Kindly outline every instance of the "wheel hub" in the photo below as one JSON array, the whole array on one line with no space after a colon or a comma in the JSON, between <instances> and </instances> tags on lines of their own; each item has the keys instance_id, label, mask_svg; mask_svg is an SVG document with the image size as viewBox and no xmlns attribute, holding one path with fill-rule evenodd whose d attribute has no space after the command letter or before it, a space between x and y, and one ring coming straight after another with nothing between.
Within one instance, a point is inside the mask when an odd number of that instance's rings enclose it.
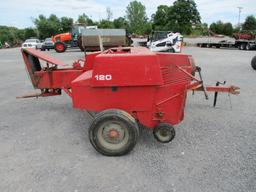
<instances>
[{"instance_id":1,"label":"wheel hub","mask_svg":"<svg viewBox=\"0 0 256 192\"><path fill-rule=\"evenodd\" d=\"M103 127L102 134L104 140L108 143L114 144L118 144L122 142L123 141L125 136L125 132L121 126L122 125L111 123L109 124L108 124Z\"/></svg>"},{"instance_id":2,"label":"wheel hub","mask_svg":"<svg viewBox=\"0 0 256 192\"><path fill-rule=\"evenodd\" d=\"M109 135L110 138L115 138L119 137L119 132L115 130L110 130Z\"/></svg>"}]
</instances>

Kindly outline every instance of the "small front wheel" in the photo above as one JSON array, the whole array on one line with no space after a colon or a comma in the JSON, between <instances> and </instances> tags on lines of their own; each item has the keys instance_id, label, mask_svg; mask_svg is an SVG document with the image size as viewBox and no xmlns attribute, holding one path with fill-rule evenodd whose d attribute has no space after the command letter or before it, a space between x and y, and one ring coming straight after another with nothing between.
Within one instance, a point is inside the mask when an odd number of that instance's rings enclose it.
<instances>
[{"instance_id":1,"label":"small front wheel","mask_svg":"<svg viewBox=\"0 0 256 192\"><path fill-rule=\"evenodd\" d=\"M155 127L153 131L153 134L156 140L162 143L168 143L172 141L174 139L175 135L175 130L173 126L167 123L161 123Z\"/></svg>"},{"instance_id":2,"label":"small front wheel","mask_svg":"<svg viewBox=\"0 0 256 192\"><path fill-rule=\"evenodd\" d=\"M120 110L110 109L112 110L106 110L101 112L97 114L89 129L89 135L90 141L94 148L100 153L107 156L119 156L124 155L131 151L134 147L136 143L139 134L137 122L135 120L132 116L124 111Z\"/></svg>"}]
</instances>

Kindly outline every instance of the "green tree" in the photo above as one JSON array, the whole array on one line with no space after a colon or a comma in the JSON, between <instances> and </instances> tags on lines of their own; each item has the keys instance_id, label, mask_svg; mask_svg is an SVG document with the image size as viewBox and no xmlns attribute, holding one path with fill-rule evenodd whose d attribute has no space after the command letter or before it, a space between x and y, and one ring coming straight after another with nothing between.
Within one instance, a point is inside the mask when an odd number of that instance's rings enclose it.
<instances>
[{"instance_id":1,"label":"green tree","mask_svg":"<svg viewBox=\"0 0 256 192\"><path fill-rule=\"evenodd\" d=\"M47 18L43 15L39 15L34 21L34 23L37 29L39 34L39 38L43 39L49 37L50 37L59 33L67 32L70 30L73 23L73 18L63 17L59 19L56 15L52 14Z\"/></svg>"},{"instance_id":2,"label":"green tree","mask_svg":"<svg viewBox=\"0 0 256 192\"><path fill-rule=\"evenodd\" d=\"M24 35L25 31L24 29L19 29L15 27L0 26L0 41L3 45L4 42L7 42L12 45L17 44L21 44L25 39Z\"/></svg>"},{"instance_id":3,"label":"green tree","mask_svg":"<svg viewBox=\"0 0 256 192\"><path fill-rule=\"evenodd\" d=\"M146 9L144 5L140 2L135 0L135 1L130 2L128 6L127 5L126 15L128 23L129 28L128 31L132 32L130 33L142 34L149 33L151 30L151 25L148 21L148 19L146 16Z\"/></svg>"},{"instance_id":4,"label":"green tree","mask_svg":"<svg viewBox=\"0 0 256 192\"><path fill-rule=\"evenodd\" d=\"M253 31L251 30L256 30L256 18L252 15L251 15L247 17L243 25L242 26L243 30L248 30Z\"/></svg>"},{"instance_id":5,"label":"green tree","mask_svg":"<svg viewBox=\"0 0 256 192\"><path fill-rule=\"evenodd\" d=\"M233 27L231 23L224 23L223 30L223 34L228 36L232 36L233 32Z\"/></svg>"},{"instance_id":6,"label":"green tree","mask_svg":"<svg viewBox=\"0 0 256 192\"><path fill-rule=\"evenodd\" d=\"M15 33L15 34L17 41L17 42L21 42L25 40L26 39L25 36L25 29L18 29Z\"/></svg>"},{"instance_id":7,"label":"green tree","mask_svg":"<svg viewBox=\"0 0 256 192\"><path fill-rule=\"evenodd\" d=\"M221 21L217 21L215 24L215 22L210 25L210 30L215 33L225 35L230 36L232 35L234 31L233 27L231 23L224 23Z\"/></svg>"},{"instance_id":8,"label":"green tree","mask_svg":"<svg viewBox=\"0 0 256 192\"><path fill-rule=\"evenodd\" d=\"M206 23L202 23L204 24L198 24L193 27L191 35L192 34L194 36L208 35L209 31L208 30L208 24Z\"/></svg>"},{"instance_id":9,"label":"green tree","mask_svg":"<svg viewBox=\"0 0 256 192\"><path fill-rule=\"evenodd\" d=\"M84 12L83 14L78 16L77 22L81 24L84 24L88 26L94 25L94 24L93 20L88 17Z\"/></svg>"},{"instance_id":10,"label":"green tree","mask_svg":"<svg viewBox=\"0 0 256 192\"><path fill-rule=\"evenodd\" d=\"M215 24L215 22L210 25L210 30L215 33L219 34L223 34L224 24L222 21L217 21Z\"/></svg>"},{"instance_id":11,"label":"green tree","mask_svg":"<svg viewBox=\"0 0 256 192\"><path fill-rule=\"evenodd\" d=\"M30 28L25 28L24 31L24 38L27 39L33 37L37 37L36 31L34 29Z\"/></svg>"},{"instance_id":12,"label":"green tree","mask_svg":"<svg viewBox=\"0 0 256 192\"><path fill-rule=\"evenodd\" d=\"M106 20L104 19L100 21L98 25L99 28L114 28L114 25L112 21Z\"/></svg>"},{"instance_id":13,"label":"green tree","mask_svg":"<svg viewBox=\"0 0 256 192\"><path fill-rule=\"evenodd\" d=\"M61 28L59 22L59 21L55 15L52 15L48 18L47 18L43 15L38 15L40 16L36 19L35 19L34 23L36 26L39 32L39 37L43 39L51 36L57 34L60 30L61 32Z\"/></svg>"},{"instance_id":14,"label":"green tree","mask_svg":"<svg viewBox=\"0 0 256 192\"><path fill-rule=\"evenodd\" d=\"M152 15L152 22L153 22L152 26L154 30L168 30L168 26L167 25L168 21L168 17L169 7L166 5L161 5L157 7L157 9L156 13Z\"/></svg>"},{"instance_id":15,"label":"green tree","mask_svg":"<svg viewBox=\"0 0 256 192\"><path fill-rule=\"evenodd\" d=\"M114 19L113 23L115 28L129 29L128 28L128 24L124 17L120 17L116 19Z\"/></svg>"},{"instance_id":16,"label":"green tree","mask_svg":"<svg viewBox=\"0 0 256 192\"><path fill-rule=\"evenodd\" d=\"M61 26L61 32L66 32L70 31L73 24L73 19L71 18L66 17L62 17L60 20Z\"/></svg>"},{"instance_id":17,"label":"green tree","mask_svg":"<svg viewBox=\"0 0 256 192\"><path fill-rule=\"evenodd\" d=\"M172 4L174 5L169 8L168 17L168 28L175 32L179 32L183 34L190 34L192 31L192 26L194 26L201 23L200 19L201 19L200 15L197 9L196 2L195 4L194 0L177 0Z\"/></svg>"}]
</instances>

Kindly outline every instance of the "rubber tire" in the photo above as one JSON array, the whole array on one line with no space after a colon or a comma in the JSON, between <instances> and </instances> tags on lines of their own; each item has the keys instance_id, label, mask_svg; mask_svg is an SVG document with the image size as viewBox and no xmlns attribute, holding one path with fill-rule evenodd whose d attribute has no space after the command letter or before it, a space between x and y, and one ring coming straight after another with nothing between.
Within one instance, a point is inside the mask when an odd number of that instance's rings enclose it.
<instances>
[{"instance_id":1,"label":"rubber tire","mask_svg":"<svg viewBox=\"0 0 256 192\"><path fill-rule=\"evenodd\" d=\"M246 45L245 44L241 44L239 47L240 50L245 50Z\"/></svg>"},{"instance_id":2,"label":"rubber tire","mask_svg":"<svg viewBox=\"0 0 256 192\"><path fill-rule=\"evenodd\" d=\"M82 41L82 36L80 35L79 34L77 42L78 46L83 53L84 51L84 49Z\"/></svg>"},{"instance_id":3,"label":"rubber tire","mask_svg":"<svg viewBox=\"0 0 256 192\"><path fill-rule=\"evenodd\" d=\"M67 48L65 44L65 43L59 41L55 43L54 46L55 51L59 53L65 52ZM57 50L56 47L57 44L61 44L65 47L64 48L63 50Z\"/></svg>"},{"instance_id":4,"label":"rubber tire","mask_svg":"<svg viewBox=\"0 0 256 192\"><path fill-rule=\"evenodd\" d=\"M252 67L255 71L256 69L256 57L255 55L252 59L251 64Z\"/></svg>"},{"instance_id":5,"label":"rubber tire","mask_svg":"<svg viewBox=\"0 0 256 192\"><path fill-rule=\"evenodd\" d=\"M96 114L95 118L91 124L89 130L89 138L92 145L95 149L95 150L104 155L109 156L121 156L126 154L130 152L135 146L137 142L137 140L139 136L139 129L137 123L133 117L131 115L124 111L116 109L109 109ZM116 150L107 149L99 143L99 141L97 137L97 132L100 127L100 125L106 121L107 120L112 120L112 119L116 121L120 121L126 125L129 133L129 139L127 143L123 148Z\"/></svg>"},{"instance_id":6,"label":"rubber tire","mask_svg":"<svg viewBox=\"0 0 256 192\"><path fill-rule=\"evenodd\" d=\"M154 128L153 133L154 137L158 142L165 143L170 143L175 137L175 130L173 126L167 123L161 123L159 124ZM158 131L161 129L163 129L161 128L168 129L169 131L171 132L169 132L171 136L169 140L165 141L162 140L158 137L157 132Z\"/></svg>"},{"instance_id":7,"label":"rubber tire","mask_svg":"<svg viewBox=\"0 0 256 192\"><path fill-rule=\"evenodd\" d=\"M245 47L245 48L247 51L251 50L251 47L249 43L247 43Z\"/></svg>"}]
</instances>

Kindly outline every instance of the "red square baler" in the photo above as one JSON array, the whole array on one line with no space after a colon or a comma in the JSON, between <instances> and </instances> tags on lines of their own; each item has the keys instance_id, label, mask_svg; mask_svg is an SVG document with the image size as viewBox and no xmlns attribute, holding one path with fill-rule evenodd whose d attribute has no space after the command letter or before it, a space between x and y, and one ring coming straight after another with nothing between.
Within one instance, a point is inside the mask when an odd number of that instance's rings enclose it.
<instances>
[{"instance_id":1,"label":"red square baler","mask_svg":"<svg viewBox=\"0 0 256 192\"><path fill-rule=\"evenodd\" d=\"M233 93L234 94L239 94L238 87L232 86L229 87L217 86L204 87L202 79L197 79L194 75L197 70L201 78L200 68L196 67L191 56L183 54L161 53L154 53L145 48L123 48L119 47L86 55L84 61L79 60L73 63L73 66L67 67L60 61L50 58L39 51L32 49L22 49L22 54L32 83L34 88L42 90L40 94L26 95L23 98L29 97L48 96L60 95L63 89L72 99L73 107L79 109L97 112L89 129L90 140L95 149L102 154L113 156L125 154L132 150L136 143L139 134L138 127L138 123L153 130L154 135L157 140L164 143L169 142L174 138L175 134L174 126L183 120L187 92L188 90L199 91L204 91L206 96L208 91Z\"/></svg>"}]
</instances>

